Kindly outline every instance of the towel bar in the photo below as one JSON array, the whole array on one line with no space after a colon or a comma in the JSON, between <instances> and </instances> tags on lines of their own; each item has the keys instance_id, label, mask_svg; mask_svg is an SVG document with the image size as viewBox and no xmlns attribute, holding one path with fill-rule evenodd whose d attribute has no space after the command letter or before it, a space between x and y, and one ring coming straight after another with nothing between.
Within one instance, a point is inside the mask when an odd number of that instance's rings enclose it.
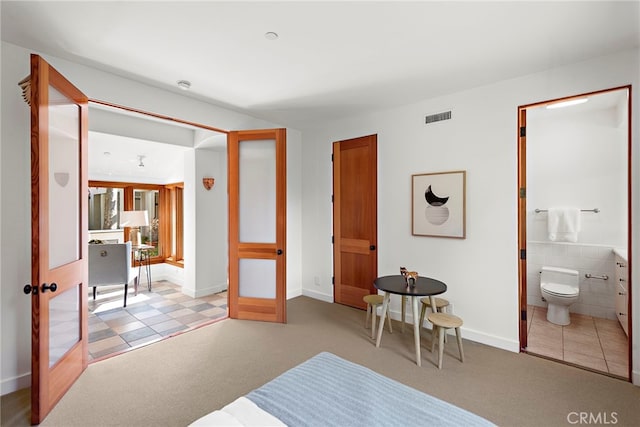
<instances>
[{"instance_id":1,"label":"towel bar","mask_svg":"<svg viewBox=\"0 0 640 427\"><path fill-rule=\"evenodd\" d=\"M585 278L591 278L595 279L608 280L608 275L603 275L599 276L590 274L591 273L586 273L585 276Z\"/></svg>"},{"instance_id":2,"label":"towel bar","mask_svg":"<svg viewBox=\"0 0 640 427\"><path fill-rule=\"evenodd\" d=\"M601 211L597 208L593 208L595 209L582 209L579 211L584 212L591 212L598 213ZM537 213L544 212L548 212L548 210L546 209L535 209L534 212Z\"/></svg>"}]
</instances>

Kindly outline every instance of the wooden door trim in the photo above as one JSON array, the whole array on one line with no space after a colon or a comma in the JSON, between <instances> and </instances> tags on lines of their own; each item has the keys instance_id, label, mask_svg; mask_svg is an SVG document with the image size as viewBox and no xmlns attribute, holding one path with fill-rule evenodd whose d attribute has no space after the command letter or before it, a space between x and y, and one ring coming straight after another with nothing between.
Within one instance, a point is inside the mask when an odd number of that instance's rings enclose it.
<instances>
[{"instance_id":1,"label":"wooden door trim","mask_svg":"<svg viewBox=\"0 0 640 427\"><path fill-rule=\"evenodd\" d=\"M526 224L526 113L527 109L519 106L518 113L518 184L517 193L518 217L518 267L519 283L518 287L519 309L519 323L520 351L525 351L527 344L527 273L526 250L527 244L526 233L527 229Z\"/></svg>"}]
</instances>

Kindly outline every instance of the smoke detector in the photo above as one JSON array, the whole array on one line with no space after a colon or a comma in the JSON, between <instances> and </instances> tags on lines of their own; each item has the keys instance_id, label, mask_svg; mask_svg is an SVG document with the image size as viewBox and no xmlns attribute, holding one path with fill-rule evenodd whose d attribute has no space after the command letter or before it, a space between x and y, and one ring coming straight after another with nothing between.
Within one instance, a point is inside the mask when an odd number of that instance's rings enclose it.
<instances>
[{"instance_id":1,"label":"smoke detector","mask_svg":"<svg viewBox=\"0 0 640 427\"><path fill-rule=\"evenodd\" d=\"M185 90L189 90L191 85L191 84L189 81L185 80L179 80L177 83L177 85L180 89Z\"/></svg>"}]
</instances>

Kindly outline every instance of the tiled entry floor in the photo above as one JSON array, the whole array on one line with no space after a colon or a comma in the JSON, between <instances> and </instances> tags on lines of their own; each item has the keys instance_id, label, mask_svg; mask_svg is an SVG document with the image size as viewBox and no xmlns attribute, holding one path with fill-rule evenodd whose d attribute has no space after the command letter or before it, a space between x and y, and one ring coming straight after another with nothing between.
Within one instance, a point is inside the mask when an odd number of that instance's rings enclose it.
<instances>
[{"instance_id":1,"label":"tiled entry floor","mask_svg":"<svg viewBox=\"0 0 640 427\"><path fill-rule=\"evenodd\" d=\"M527 314L528 324L528 341L527 352L544 356L627 379L629 378L628 365L628 339L618 321L571 313L570 317L571 323L567 326L561 326L550 323L546 319L546 308L534 306L528 306Z\"/></svg>"},{"instance_id":2,"label":"tiled entry floor","mask_svg":"<svg viewBox=\"0 0 640 427\"><path fill-rule=\"evenodd\" d=\"M212 295L195 299L181 293L179 286L167 281L152 282L152 292L147 291L146 286L141 286L136 297L130 288L127 300L127 308L122 307L124 287L99 287L95 302L92 295L92 288L89 289L89 358L92 360L152 342L177 332L184 331L215 319L227 317L227 291Z\"/></svg>"}]
</instances>

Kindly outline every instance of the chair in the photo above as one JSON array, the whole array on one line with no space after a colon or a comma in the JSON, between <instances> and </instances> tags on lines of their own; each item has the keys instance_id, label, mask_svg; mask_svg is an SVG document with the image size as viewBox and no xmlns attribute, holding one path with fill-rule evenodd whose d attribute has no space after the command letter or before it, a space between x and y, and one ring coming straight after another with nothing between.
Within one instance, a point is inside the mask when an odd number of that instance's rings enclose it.
<instances>
[{"instance_id":1,"label":"chair","mask_svg":"<svg viewBox=\"0 0 640 427\"><path fill-rule=\"evenodd\" d=\"M375 340L376 326L376 316L377 318L376 310L378 306L383 304L384 296L376 294L368 295L363 297L363 301L367 304L367 315L365 321L365 329L371 316L371 338ZM391 319L389 311L389 306L387 306L386 318L387 318L389 330L390 334L392 332L392 328ZM382 327L383 325L379 326Z\"/></svg>"},{"instance_id":2,"label":"chair","mask_svg":"<svg viewBox=\"0 0 640 427\"><path fill-rule=\"evenodd\" d=\"M461 362L464 362L464 357L460 327L463 323L462 319L452 314L436 312L437 313L430 313L427 319L432 323L432 344L431 351L434 352L436 339L436 331L438 334L438 344L439 348L438 359L438 369L441 369L444 349L444 335L446 334L446 330L453 328L455 329Z\"/></svg>"},{"instance_id":3,"label":"chair","mask_svg":"<svg viewBox=\"0 0 640 427\"><path fill-rule=\"evenodd\" d=\"M93 288L93 299L95 300L97 286L118 285L124 285L124 308L127 304L128 284L133 280L134 282L135 295L137 295L138 287L138 276L135 268L132 267L131 258L131 242L115 244L89 244L89 252L88 267L89 277L88 286Z\"/></svg>"}]
</instances>

